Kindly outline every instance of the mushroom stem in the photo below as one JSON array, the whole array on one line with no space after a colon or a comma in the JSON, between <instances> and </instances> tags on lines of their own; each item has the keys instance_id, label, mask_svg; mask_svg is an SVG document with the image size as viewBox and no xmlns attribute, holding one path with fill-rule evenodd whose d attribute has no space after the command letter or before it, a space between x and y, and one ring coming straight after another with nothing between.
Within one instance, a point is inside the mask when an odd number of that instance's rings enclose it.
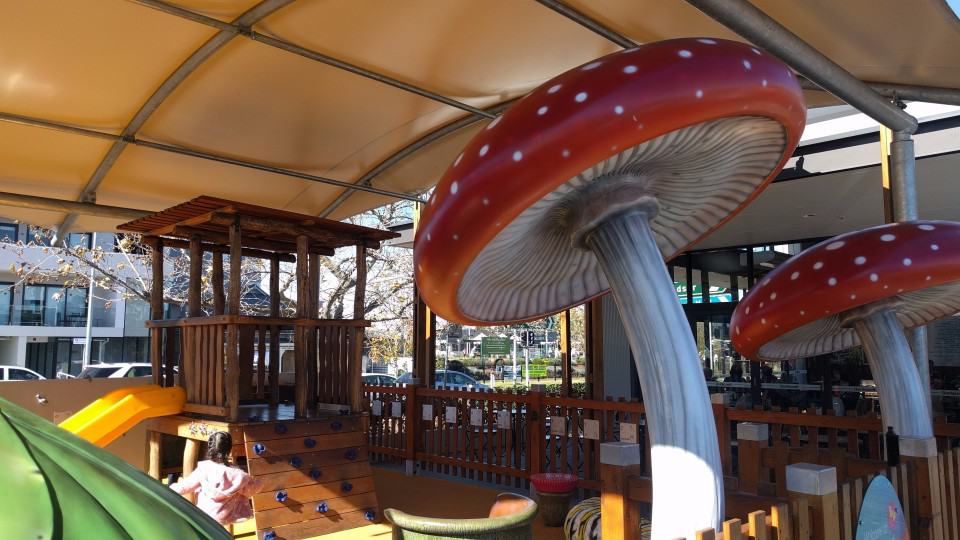
<instances>
[{"instance_id":1,"label":"mushroom stem","mask_svg":"<svg viewBox=\"0 0 960 540\"><path fill-rule=\"evenodd\" d=\"M933 437L931 418L925 399L922 384L902 327L892 311L883 309L869 312L850 321L860 340L877 386L884 425L893 427L895 432L902 437L925 439Z\"/></svg>"},{"instance_id":2,"label":"mushroom stem","mask_svg":"<svg viewBox=\"0 0 960 540\"><path fill-rule=\"evenodd\" d=\"M612 215L587 233L585 240L605 273L622 318L635 361L646 408L646 423L652 440L653 524L652 539L695 537L695 532L708 527L719 528L724 515L722 474L714 418L697 351L688 322L677 299L673 283L668 274L648 222L648 215L641 210Z\"/></svg>"}]
</instances>

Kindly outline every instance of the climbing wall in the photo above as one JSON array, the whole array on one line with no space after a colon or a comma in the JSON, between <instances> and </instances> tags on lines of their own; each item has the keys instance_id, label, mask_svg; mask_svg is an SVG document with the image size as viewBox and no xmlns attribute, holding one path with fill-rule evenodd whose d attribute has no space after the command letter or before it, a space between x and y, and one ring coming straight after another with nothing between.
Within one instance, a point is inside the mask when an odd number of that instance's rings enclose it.
<instances>
[{"instance_id":1,"label":"climbing wall","mask_svg":"<svg viewBox=\"0 0 960 540\"><path fill-rule=\"evenodd\" d=\"M253 499L258 540L301 539L371 524L379 519L378 505L368 455L366 433L363 427L366 419L360 416L336 416L331 418L245 425L244 430L245 450L249 472L263 484Z\"/></svg>"}]
</instances>

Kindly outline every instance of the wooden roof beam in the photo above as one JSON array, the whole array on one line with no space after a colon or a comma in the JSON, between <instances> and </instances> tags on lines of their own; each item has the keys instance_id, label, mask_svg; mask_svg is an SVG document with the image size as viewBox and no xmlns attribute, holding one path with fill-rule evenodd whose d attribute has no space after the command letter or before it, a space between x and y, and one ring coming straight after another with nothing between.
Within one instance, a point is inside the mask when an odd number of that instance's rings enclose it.
<instances>
[{"instance_id":1,"label":"wooden roof beam","mask_svg":"<svg viewBox=\"0 0 960 540\"><path fill-rule=\"evenodd\" d=\"M282 221L218 212L213 212L210 219L209 223L221 226L230 226L238 219L242 230L249 230L267 234L287 235L295 238L302 235L314 241L333 247L353 245L363 241L354 235L342 233L337 234L311 227Z\"/></svg>"},{"instance_id":2,"label":"wooden roof beam","mask_svg":"<svg viewBox=\"0 0 960 540\"><path fill-rule=\"evenodd\" d=\"M282 262L295 262L295 257L291 254L279 253L249 248L242 249L242 256L269 260L275 258ZM163 238L162 241L164 247L168 247L182 249L189 249L189 241L177 239ZM229 254L229 247L210 243L201 243L201 250L216 253L220 253Z\"/></svg>"}]
</instances>

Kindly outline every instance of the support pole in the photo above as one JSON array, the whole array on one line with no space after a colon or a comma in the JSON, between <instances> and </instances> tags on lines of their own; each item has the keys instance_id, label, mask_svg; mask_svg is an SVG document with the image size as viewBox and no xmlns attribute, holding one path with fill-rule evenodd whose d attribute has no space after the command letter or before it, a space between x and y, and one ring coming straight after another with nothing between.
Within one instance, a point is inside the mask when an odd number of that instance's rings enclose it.
<instances>
[{"instance_id":1,"label":"support pole","mask_svg":"<svg viewBox=\"0 0 960 540\"><path fill-rule=\"evenodd\" d=\"M786 466L786 480L788 495L791 501L805 500L812 516L812 533L811 537L815 540L840 540L840 518L836 468L808 463L799 463ZM800 513L806 513L807 508L801 508Z\"/></svg>"},{"instance_id":2,"label":"support pole","mask_svg":"<svg viewBox=\"0 0 960 540\"><path fill-rule=\"evenodd\" d=\"M162 435L160 432L148 431L149 440L148 447L148 475L154 479L159 481L160 477L162 460L161 451Z\"/></svg>"},{"instance_id":3,"label":"support pole","mask_svg":"<svg viewBox=\"0 0 960 540\"><path fill-rule=\"evenodd\" d=\"M229 323L227 327L227 337L226 374L225 378L228 419L235 422L239 416L240 385L239 330L237 323ZM234 223L229 229L230 251L230 276L228 302L228 315L240 315L242 245L241 230L238 223Z\"/></svg>"},{"instance_id":4,"label":"support pole","mask_svg":"<svg viewBox=\"0 0 960 540\"><path fill-rule=\"evenodd\" d=\"M224 279L223 256L222 252L212 252L213 261L212 268L212 278L211 282L214 305L214 315L223 315L225 312L225 300Z\"/></svg>"},{"instance_id":5,"label":"support pole","mask_svg":"<svg viewBox=\"0 0 960 540\"><path fill-rule=\"evenodd\" d=\"M313 407L317 401L318 375L319 368L318 361L318 334L319 328L314 326L305 327L307 346L307 354L306 371L307 383L308 407ZM306 318L311 319L318 318L320 272L319 267L319 256L315 253L311 253L308 258L309 262L308 275L309 283Z\"/></svg>"},{"instance_id":6,"label":"support pole","mask_svg":"<svg viewBox=\"0 0 960 540\"><path fill-rule=\"evenodd\" d=\"M271 406L276 406L279 402L280 334L281 327L277 326L270 326L270 346L269 377L270 395L269 402ZM270 259L271 264L270 285L270 316L277 319L280 315L280 261L276 256Z\"/></svg>"},{"instance_id":7,"label":"support pole","mask_svg":"<svg viewBox=\"0 0 960 540\"><path fill-rule=\"evenodd\" d=\"M150 303L150 320L158 320L163 318L163 244L161 238L153 237L147 239L151 249L151 269L152 273ZM163 349L164 328L150 328L151 340L151 354L152 376L154 384L173 385L172 379L163 384L164 377L161 372ZM171 348L173 344L168 340L167 348ZM169 369L172 374L172 366Z\"/></svg>"},{"instance_id":8,"label":"support pole","mask_svg":"<svg viewBox=\"0 0 960 540\"><path fill-rule=\"evenodd\" d=\"M354 333L353 367L349 372L351 377L349 382L351 407L353 412L360 412L363 406L362 401L362 381L363 359L364 327L357 327ZM354 318L359 320L365 318L365 295L367 276L366 253L366 247L358 243L356 251L356 275L354 305Z\"/></svg>"},{"instance_id":9,"label":"support pole","mask_svg":"<svg viewBox=\"0 0 960 540\"><path fill-rule=\"evenodd\" d=\"M306 327L298 324L295 328L294 342L295 360L295 388L294 392L295 408L295 415L300 418L308 416L308 384L305 376L307 372L307 350ZM297 239L296 283L297 287L297 319L302 319L307 316L310 290L309 279L309 240L307 236L301 234Z\"/></svg>"},{"instance_id":10,"label":"support pole","mask_svg":"<svg viewBox=\"0 0 960 540\"><path fill-rule=\"evenodd\" d=\"M603 321L602 298L596 298L585 304L585 341L587 373L587 398L603 400L605 396L604 385L603 360Z\"/></svg>"},{"instance_id":11,"label":"support pole","mask_svg":"<svg viewBox=\"0 0 960 540\"><path fill-rule=\"evenodd\" d=\"M640 539L640 505L630 500L629 477L641 474L641 455L639 443L610 442L600 444L601 510L601 538Z\"/></svg>"},{"instance_id":12,"label":"support pole","mask_svg":"<svg viewBox=\"0 0 960 540\"><path fill-rule=\"evenodd\" d=\"M189 249L190 262L189 271L188 296L188 317L196 317L201 316L201 284L202 262L203 253L201 249L201 240L199 236L193 236L190 238Z\"/></svg>"},{"instance_id":13,"label":"support pole","mask_svg":"<svg viewBox=\"0 0 960 540\"><path fill-rule=\"evenodd\" d=\"M187 478L196 468L198 461L201 443L197 440L188 438L185 442L182 467L182 478ZM195 494L190 494L186 497L192 502L195 503Z\"/></svg>"},{"instance_id":14,"label":"support pole","mask_svg":"<svg viewBox=\"0 0 960 540\"><path fill-rule=\"evenodd\" d=\"M571 311L568 309L560 313L560 324L559 331L560 351L562 367L562 371L561 394L566 397L570 397L572 393L572 359L570 343L570 323Z\"/></svg>"}]
</instances>

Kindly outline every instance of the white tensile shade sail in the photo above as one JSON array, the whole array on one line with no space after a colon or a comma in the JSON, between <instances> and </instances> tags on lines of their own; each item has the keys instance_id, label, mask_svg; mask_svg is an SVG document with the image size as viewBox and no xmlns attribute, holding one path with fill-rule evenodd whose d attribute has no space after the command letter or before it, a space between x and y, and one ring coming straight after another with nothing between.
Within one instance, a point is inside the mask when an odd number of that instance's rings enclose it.
<instances>
[{"instance_id":1,"label":"white tensile shade sail","mask_svg":"<svg viewBox=\"0 0 960 540\"><path fill-rule=\"evenodd\" d=\"M8 115L0 124L0 191L76 200L93 191L97 203L156 211L202 194L339 219L391 201L391 196L359 192L304 179L9 121L10 114L44 120L163 144L350 183L363 182L390 192L417 194L432 187L472 134L490 119L463 108L489 109L516 99L551 77L621 47L536 2L451 0L392 3L349 0L321 1L183 0L173 7L210 18L205 22L157 9L157 1L92 0L83 2L9 2L0 24L0 115ZM792 2L757 1L755 5L862 80L949 88L960 86L960 25L942 0L877 5L869 0ZM682 0L567 1L568 5L638 43L688 36L739 38ZM244 17L255 33L296 46L459 102L461 107L376 81L214 25ZM0 216L56 227L67 217L61 213L0 207ZM121 220L77 216L73 230L112 230ZM807 92L808 107L837 103L828 93ZM459 120L458 127L424 145L417 142ZM180 67L187 61L196 62L189 71ZM179 69L186 76L168 82Z\"/></svg>"}]
</instances>

